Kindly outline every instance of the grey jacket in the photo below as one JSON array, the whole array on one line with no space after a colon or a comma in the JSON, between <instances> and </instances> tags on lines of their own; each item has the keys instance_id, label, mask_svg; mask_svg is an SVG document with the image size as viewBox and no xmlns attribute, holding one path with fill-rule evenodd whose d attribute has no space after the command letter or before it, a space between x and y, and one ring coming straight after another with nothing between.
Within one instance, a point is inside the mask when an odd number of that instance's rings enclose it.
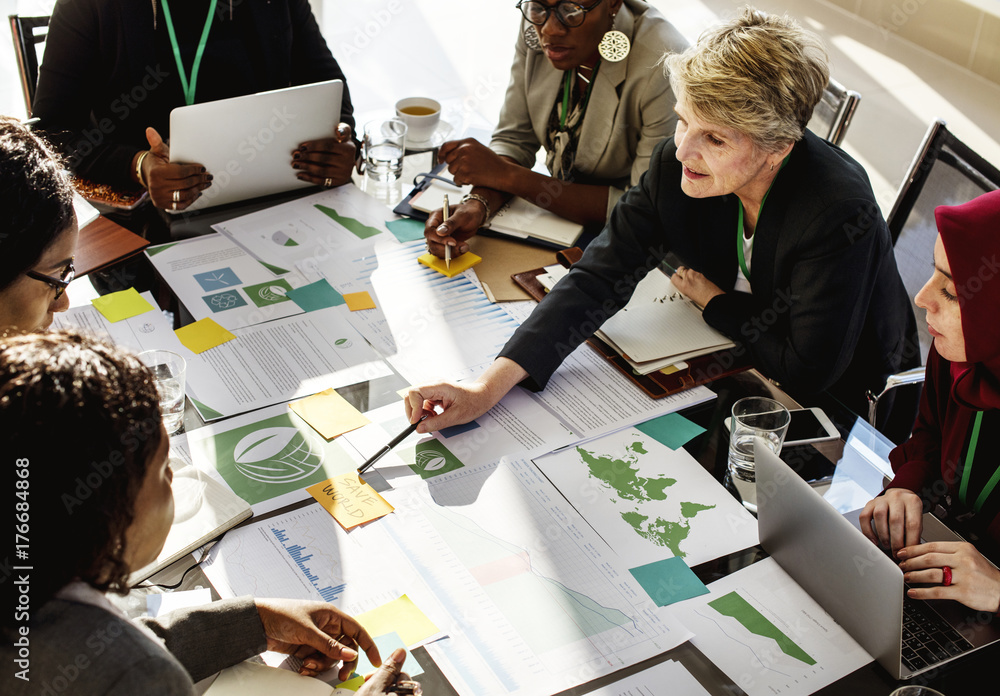
<instances>
[{"instance_id":1,"label":"grey jacket","mask_svg":"<svg viewBox=\"0 0 1000 696\"><path fill-rule=\"evenodd\" d=\"M602 61L581 129L575 165L588 179L580 183L609 185L608 215L626 188L635 184L648 167L653 148L663 139L673 134L676 118L673 108L675 101L669 82L658 63L665 51L683 51L688 44L681 34L656 10L640 0L625 0L615 20L615 28L629 36L632 50L626 59L617 63ZM508 90L490 146L497 154L510 157L525 167L533 167L538 149L546 142L546 128L555 100L561 89L564 73L554 68L542 51L527 48L523 36L524 29L530 25L522 18Z\"/></svg>"}]
</instances>

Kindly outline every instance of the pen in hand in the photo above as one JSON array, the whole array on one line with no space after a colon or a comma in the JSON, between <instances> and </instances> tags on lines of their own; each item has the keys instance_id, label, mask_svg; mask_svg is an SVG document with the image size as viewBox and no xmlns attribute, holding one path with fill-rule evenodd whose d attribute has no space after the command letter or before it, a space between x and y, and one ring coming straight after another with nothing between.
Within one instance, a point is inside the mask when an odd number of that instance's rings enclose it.
<instances>
[{"instance_id":1,"label":"pen in hand","mask_svg":"<svg viewBox=\"0 0 1000 696\"><path fill-rule=\"evenodd\" d=\"M445 194L443 198L443 208L442 212L443 218L443 222L445 222L449 219L450 213L448 194ZM450 270L451 254L451 246L446 244L445 247L445 257L446 269Z\"/></svg>"},{"instance_id":2,"label":"pen in hand","mask_svg":"<svg viewBox=\"0 0 1000 696\"><path fill-rule=\"evenodd\" d=\"M357 473L361 475L374 465L377 461L405 439L416 431L418 425L432 414L426 413L421 416L417 422L411 424L382 448L373 455L357 469Z\"/></svg>"}]
</instances>

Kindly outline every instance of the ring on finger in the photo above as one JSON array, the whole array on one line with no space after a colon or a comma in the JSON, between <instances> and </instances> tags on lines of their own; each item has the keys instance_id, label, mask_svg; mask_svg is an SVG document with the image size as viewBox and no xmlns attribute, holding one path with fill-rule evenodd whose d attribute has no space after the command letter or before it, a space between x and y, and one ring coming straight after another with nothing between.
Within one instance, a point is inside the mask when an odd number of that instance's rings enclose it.
<instances>
[{"instance_id":1,"label":"ring on finger","mask_svg":"<svg viewBox=\"0 0 1000 696\"><path fill-rule=\"evenodd\" d=\"M180 201L180 190L174 190L172 194L172 199L174 203L176 203Z\"/></svg>"},{"instance_id":2,"label":"ring on finger","mask_svg":"<svg viewBox=\"0 0 1000 696\"><path fill-rule=\"evenodd\" d=\"M327 177L324 181L324 185L327 189L328 188L332 187L333 181L332 183L332 178Z\"/></svg>"},{"instance_id":3,"label":"ring on finger","mask_svg":"<svg viewBox=\"0 0 1000 696\"><path fill-rule=\"evenodd\" d=\"M942 568L943 578L942 585L946 587L950 586L952 583L953 574L950 566L943 566Z\"/></svg>"}]
</instances>

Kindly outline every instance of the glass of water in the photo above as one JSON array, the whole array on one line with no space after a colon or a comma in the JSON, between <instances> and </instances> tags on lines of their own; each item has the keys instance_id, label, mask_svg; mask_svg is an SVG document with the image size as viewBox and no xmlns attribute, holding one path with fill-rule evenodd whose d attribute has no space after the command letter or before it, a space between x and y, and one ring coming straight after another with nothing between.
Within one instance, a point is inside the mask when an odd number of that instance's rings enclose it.
<instances>
[{"instance_id":1,"label":"glass of water","mask_svg":"<svg viewBox=\"0 0 1000 696\"><path fill-rule=\"evenodd\" d=\"M790 422L790 414L786 407L774 399L763 397L746 397L733 404L730 431L730 442L728 460L728 476L742 499L745 507L752 511L756 511L756 497L754 451L754 441L756 437L761 437L775 454L779 454Z\"/></svg>"},{"instance_id":2,"label":"glass of water","mask_svg":"<svg viewBox=\"0 0 1000 696\"><path fill-rule=\"evenodd\" d=\"M393 182L401 177L407 130L407 124L398 118L373 120L364 125L364 134L365 166L367 175L371 178L383 182Z\"/></svg>"},{"instance_id":3,"label":"glass of water","mask_svg":"<svg viewBox=\"0 0 1000 696\"><path fill-rule=\"evenodd\" d=\"M185 386L186 362L182 356L168 350L151 350L139 353L139 358L152 371L159 396L160 409L164 425L168 435L176 433L183 423Z\"/></svg>"}]
</instances>

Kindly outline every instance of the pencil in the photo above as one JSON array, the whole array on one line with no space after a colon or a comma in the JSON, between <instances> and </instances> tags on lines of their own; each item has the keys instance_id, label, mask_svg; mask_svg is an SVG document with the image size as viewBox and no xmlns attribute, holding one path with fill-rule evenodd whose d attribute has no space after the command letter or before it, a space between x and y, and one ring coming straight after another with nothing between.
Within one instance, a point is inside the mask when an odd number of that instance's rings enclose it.
<instances>
[{"instance_id":1,"label":"pencil","mask_svg":"<svg viewBox=\"0 0 1000 696\"><path fill-rule=\"evenodd\" d=\"M446 193L443 198L443 222L447 221L450 215L449 202L448 196ZM446 244L445 247L445 257L446 269L450 270L451 252L451 246Z\"/></svg>"}]
</instances>

